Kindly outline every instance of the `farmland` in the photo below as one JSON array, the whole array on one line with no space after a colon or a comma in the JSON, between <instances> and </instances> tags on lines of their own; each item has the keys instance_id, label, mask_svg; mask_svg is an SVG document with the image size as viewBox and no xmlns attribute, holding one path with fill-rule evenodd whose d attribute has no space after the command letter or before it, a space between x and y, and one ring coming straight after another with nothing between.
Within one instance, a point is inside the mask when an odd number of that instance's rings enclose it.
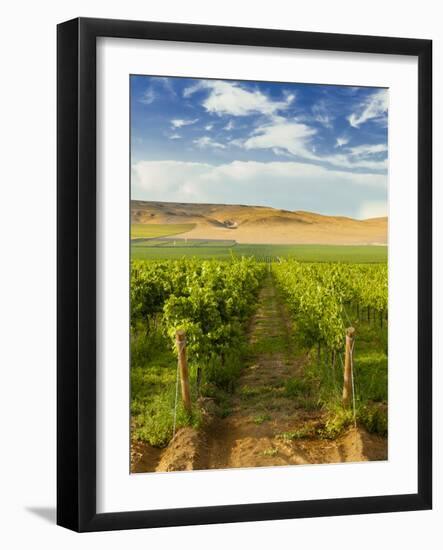
<instances>
[{"instance_id":1,"label":"farmland","mask_svg":"<svg viewBox=\"0 0 443 550\"><path fill-rule=\"evenodd\" d=\"M327 462L386 458L387 408L387 267L380 252L375 264L357 247L299 247L288 247L286 256L270 263L256 260L271 255L272 247L248 246L257 253L241 257L234 254L208 260L194 253L207 247L188 246L193 255L182 254L175 259L143 261L133 259L131 281L131 399L133 472L167 469L216 468ZM177 361L175 335L178 328L186 332L192 411L187 411L177 392ZM352 407L342 403L344 342L346 328L352 324L356 332L353 353L355 379ZM177 447L187 447L186 457L194 443L180 441L180 437L200 441L205 453L198 452L199 461L189 465ZM362 430L365 450L355 455L355 442L349 445L349 437L356 437L356 430ZM159 246L168 253L177 249Z\"/></svg>"},{"instance_id":2,"label":"farmland","mask_svg":"<svg viewBox=\"0 0 443 550\"><path fill-rule=\"evenodd\" d=\"M181 234L191 230L195 227L195 224L151 224L131 223L131 240L142 239L151 239Z\"/></svg>"},{"instance_id":3,"label":"farmland","mask_svg":"<svg viewBox=\"0 0 443 550\"><path fill-rule=\"evenodd\" d=\"M387 262L387 246L379 245L375 246L367 245L331 245L309 244L294 245L288 244L239 244L234 241L221 240L189 239L163 239L132 241L131 252L132 259L157 260L191 258L229 260L232 256L239 257L245 256L252 257L262 260L268 258L274 260L278 258L287 257L309 262L340 262L363 263Z\"/></svg>"}]
</instances>

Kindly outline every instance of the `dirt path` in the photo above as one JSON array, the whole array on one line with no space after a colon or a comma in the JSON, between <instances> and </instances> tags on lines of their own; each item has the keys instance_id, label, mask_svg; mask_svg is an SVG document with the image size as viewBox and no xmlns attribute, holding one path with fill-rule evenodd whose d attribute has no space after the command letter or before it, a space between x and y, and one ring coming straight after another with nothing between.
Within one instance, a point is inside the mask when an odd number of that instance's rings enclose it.
<instances>
[{"instance_id":1,"label":"dirt path","mask_svg":"<svg viewBox=\"0 0 443 550\"><path fill-rule=\"evenodd\" d=\"M305 356L296 356L291 348L289 333L289 316L284 303L275 286L273 278L269 275L259 295L258 308L252 320L249 333L249 342L251 350L250 364L246 367L232 398L231 413L227 418L214 420L207 432L207 469L340 462L383 458L384 442L359 430L352 429L336 441L317 438L299 438L298 434L314 429L324 422L324 413L316 408L307 400L293 398L290 391L291 385L303 384L303 367L306 360Z\"/></svg>"}]
</instances>

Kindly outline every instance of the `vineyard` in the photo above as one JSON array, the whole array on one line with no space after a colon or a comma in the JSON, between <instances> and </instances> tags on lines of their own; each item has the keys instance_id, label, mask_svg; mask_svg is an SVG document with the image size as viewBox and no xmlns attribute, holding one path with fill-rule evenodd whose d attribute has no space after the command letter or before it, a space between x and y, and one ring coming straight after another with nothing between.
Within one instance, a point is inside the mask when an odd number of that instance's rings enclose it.
<instances>
[{"instance_id":1,"label":"vineyard","mask_svg":"<svg viewBox=\"0 0 443 550\"><path fill-rule=\"evenodd\" d=\"M185 259L157 261L133 260L131 268L131 420L133 446L146 445L157 458L181 428L189 427L206 435L207 467L221 467L326 461L334 461L338 458L300 458L300 444L308 455L309 441L330 441L342 437L348 428L358 425L382 439L387 433L387 350L388 276L386 264L304 263L289 258L269 263L250 258L233 256L228 260ZM188 364L191 408L186 407L181 398L177 365L177 330L186 334L186 354ZM352 343L352 404L345 404L342 399L346 330L355 327L355 338ZM243 460L233 460L235 447L254 438L258 442L252 458L250 447L242 451Z\"/></svg>"}]
</instances>

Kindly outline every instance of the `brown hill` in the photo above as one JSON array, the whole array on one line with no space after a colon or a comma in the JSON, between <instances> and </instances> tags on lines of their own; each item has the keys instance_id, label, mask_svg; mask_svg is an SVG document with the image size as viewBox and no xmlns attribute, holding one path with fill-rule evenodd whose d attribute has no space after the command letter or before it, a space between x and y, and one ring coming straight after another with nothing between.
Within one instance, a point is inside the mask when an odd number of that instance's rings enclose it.
<instances>
[{"instance_id":1,"label":"brown hill","mask_svg":"<svg viewBox=\"0 0 443 550\"><path fill-rule=\"evenodd\" d=\"M287 244L387 244L387 217L362 220L336 216L326 216L310 212L282 210L269 207L240 205L154 202L133 200L131 204L131 219L133 223L152 224L196 224L192 230L181 235L181 237L205 239L233 239L240 243Z\"/></svg>"}]
</instances>

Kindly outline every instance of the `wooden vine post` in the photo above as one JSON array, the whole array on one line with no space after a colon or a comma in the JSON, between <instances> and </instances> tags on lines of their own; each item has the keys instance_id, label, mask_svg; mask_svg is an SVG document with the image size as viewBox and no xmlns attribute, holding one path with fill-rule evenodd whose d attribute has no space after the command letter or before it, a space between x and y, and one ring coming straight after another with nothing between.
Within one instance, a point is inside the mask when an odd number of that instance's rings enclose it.
<instances>
[{"instance_id":1,"label":"wooden vine post","mask_svg":"<svg viewBox=\"0 0 443 550\"><path fill-rule=\"evenodd\" d=\"M176 342L178 355L179 373L180 371L181 391L182 399L185 409L190 415L192 410L190 394L189 373L187 362L186 349L186 334L184 330L176 330Z\"/></svg>"},{"instance_id":2,"label":"wooden vine post","mask_svg":"<svg viewBox=\"0 0 443 550\"><path fill-rule=\"evenodd\" d=\"M354 327L349 327L346 331L345 361L344 368L344 381L342 398L344 406L349 406L351 400L352 394L352 353L355 331Z\"/></svg>"}]
</instances>

